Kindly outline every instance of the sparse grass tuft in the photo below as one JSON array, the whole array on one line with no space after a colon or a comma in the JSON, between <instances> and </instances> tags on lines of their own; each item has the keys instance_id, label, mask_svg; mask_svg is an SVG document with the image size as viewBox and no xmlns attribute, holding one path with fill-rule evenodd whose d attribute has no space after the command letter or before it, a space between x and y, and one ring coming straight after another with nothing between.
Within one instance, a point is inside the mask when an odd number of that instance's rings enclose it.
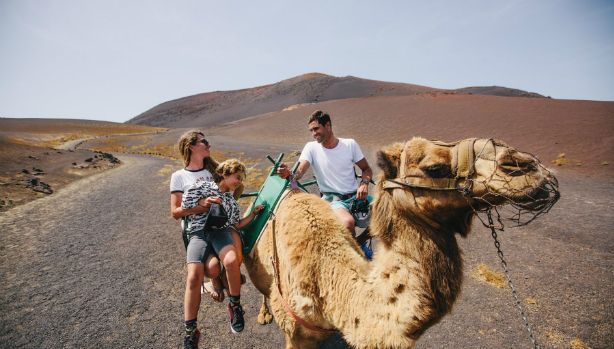
<instances>
[{"instance_id":1,"label":"sparse grass tuft","mask_svg":"<svg viewBox=\"0 0 614 349\"><path fill-rule=\"evenodd\" d=\"M475 279L483 281L489 284L498 288L504 288L506 284L505 277L502 273L494 271L488 265L481 263L473 270L472 275Z\"/></svg>"},{"instance_id":2,"label":"sparse grass tuft","mask_svg":"<svg viewBox=\"0 0 614 349\"><path fill-rule=\"evenodd\" d=\"M562 166L568 163L570 161L566 158L566 154L564 153L560 153L557 157L557 158L551 161L551 162L557 166Z\"/></svg>"},{"instance_id":3,"label":"sparse grass tuft","mask_svg":"<svg viewBox=\"0 0 614 349\"><path fill-rule=\"evenodd\" d=\"M583 342L583 341L578 338L574 338L570 341L571 347L573 349L590 349L590 347Z\"/></svg>"},{"instance_id":4,"label":"sparse grass tuft","mask_svg":"<svg viewBox=\"0 0 614 349\"><path fill-rule=\"evenodd\" d=\"M558 346L564 343L564 335L560 332L556 330L552 329L548 329L545 334L550 343L550 344Z\"/></svg>"}]
</instances>

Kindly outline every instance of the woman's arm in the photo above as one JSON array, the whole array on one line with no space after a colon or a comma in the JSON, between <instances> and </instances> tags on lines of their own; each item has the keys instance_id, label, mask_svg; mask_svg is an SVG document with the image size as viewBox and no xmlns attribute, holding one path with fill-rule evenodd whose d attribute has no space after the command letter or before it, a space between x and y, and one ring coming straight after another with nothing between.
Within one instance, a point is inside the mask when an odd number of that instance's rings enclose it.
<instances>
[{"instance_id":1,"label":"woman's arm","mask_svg":"<svg viewBox=\"0 0 614 349\"><path fill-rule=\"evenodd\" d=\"M183 193L179 192L171 193L170 203L171 209L171 214L172 218L177 219L183 218L183 217L194 214L198 214L206 212L209 209L200 205L187 209L181 207Z\"/></svg>"}]
</instances>

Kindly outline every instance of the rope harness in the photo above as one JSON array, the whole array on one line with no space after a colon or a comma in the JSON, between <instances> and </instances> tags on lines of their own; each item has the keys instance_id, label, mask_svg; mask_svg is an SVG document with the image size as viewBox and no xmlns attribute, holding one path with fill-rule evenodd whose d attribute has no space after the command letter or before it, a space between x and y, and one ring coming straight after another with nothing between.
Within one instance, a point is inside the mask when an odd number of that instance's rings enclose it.
<instances>
[{"instance_id":1,"label":"rope harness","mask_svg":"<svg viewBox=\"0 0 614 349\"><path fill-rule=\"evenodd\" d=\"M408 188L417 188L448 191L449 190L461 191L466 194L470 194L470 182L466 180L466 187L461 188L459 184L470 177L475 171L475 160L474 145L477 138L471 138L455 143L447 143L435 141L435 144L448 147L453 147L457 145L456 152L457 156L453 158L452 169L455 174L455 178L428 178L406 175L405 170L407 162L407 155L405 151L402 152L401 157L399 177L393 179L383 180L383 189Z\"/></svg>"}]
</instances>

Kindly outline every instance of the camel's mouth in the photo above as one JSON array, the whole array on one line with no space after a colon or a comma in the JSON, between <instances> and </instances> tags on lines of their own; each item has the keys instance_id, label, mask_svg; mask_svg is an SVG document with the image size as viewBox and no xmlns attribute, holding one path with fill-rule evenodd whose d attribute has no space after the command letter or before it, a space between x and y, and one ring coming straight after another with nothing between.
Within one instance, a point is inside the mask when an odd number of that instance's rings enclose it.
<instances>
[{"instance_id":1,"label":"camel's mouth","mask_svg":"<svg viewBox=\"0 0 614 349\"><path fill-rule=\"evenodd\" d=\"M551 179L546 179L537 187L527 194L520 200L516 201L515 204L524 209L531 211L541 211L553 206L557 202L560 197L560 193L558 189L558 183L554 177Z\"/></svg>"},{"instance_id":2,"label":"camel's mouth","mask_svg":"<svg viewBox=\"0 0 614 349\"><path fill-rule=\"evenodd\" d=\"M548 212L560 198L557 179L548 172L546 176L541 177L537 184L529 185L531 180L524 178L525 185L517 189L511 189L515 186L510 186L497 190L489 191L485 194L475 198L479 204L478 211L494 211L499 217L499 222L503 225L502 219L513 222L513 226L522 226L527 224L543 214Z\"/></svg>"}]
</instances>

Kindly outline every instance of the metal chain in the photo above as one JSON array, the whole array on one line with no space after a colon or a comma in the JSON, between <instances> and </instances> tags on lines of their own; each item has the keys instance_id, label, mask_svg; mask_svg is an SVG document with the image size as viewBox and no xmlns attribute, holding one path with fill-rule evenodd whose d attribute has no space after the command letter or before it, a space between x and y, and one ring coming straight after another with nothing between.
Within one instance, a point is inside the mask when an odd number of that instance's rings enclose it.
<instances>
[{"instance_id":1,"label":"metal chain","mask_svg":"<svg viewBox=\"0 0 614 349\"><path fill-rule=\"evenodd\" d=\"M501 264L505 272L508 282L510 288L516 304L524 321L525 326L527 330L534 349L538 349L540 348L534 336L526 314L519 299L515 288L513 283L502 251L500 247L500 242L498 241L497 234L494 225L490 209L489 211L488 209L487 214L489 225L491 229L491 234L494 240L494 244L497 249L497 253L501 261Z\"/></svg>"}]
</instances>

